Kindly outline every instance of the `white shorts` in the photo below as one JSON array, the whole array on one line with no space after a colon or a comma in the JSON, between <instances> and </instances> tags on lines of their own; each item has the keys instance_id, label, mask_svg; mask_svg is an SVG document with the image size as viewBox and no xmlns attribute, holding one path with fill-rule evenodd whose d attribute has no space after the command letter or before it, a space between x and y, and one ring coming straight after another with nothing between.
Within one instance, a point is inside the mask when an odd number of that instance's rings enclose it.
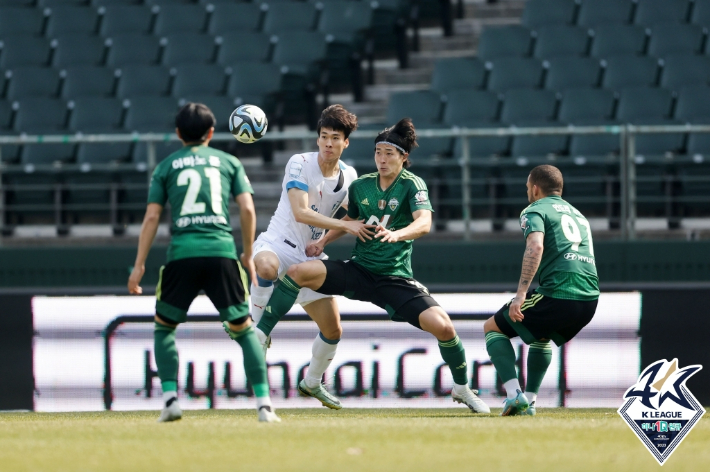
<instances>
[{"instance_id":1,"label":"white shorts","mask_svg":"<svg viewBox=\"0 0 710 472\"><path fill-rule=\"evenodd\" d=\"M308 257L300 250L289 245L281 239L265 232L260 234L254 243L253 248L253 258L261 252L266 251L273 252L277 257L279 262L278 279L282 279L291 265L312 260L324 260L328 259L327 255L323 252L320 256L314 257ZM333 298L333 295L324 295L307 288L301 288L295 303L304 306L314 301L325 298Z\"/></svg>"}]
</instances>

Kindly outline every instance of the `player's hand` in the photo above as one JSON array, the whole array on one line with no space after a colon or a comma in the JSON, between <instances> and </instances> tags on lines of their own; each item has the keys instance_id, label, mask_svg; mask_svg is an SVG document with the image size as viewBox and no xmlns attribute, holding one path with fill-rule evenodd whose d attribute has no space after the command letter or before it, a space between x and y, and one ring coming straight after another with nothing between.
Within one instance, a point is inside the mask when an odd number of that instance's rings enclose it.
<instances>
[{"instance_id":1,"label":"player's hand","mask_svg":"<svg viewBox=\"0 0 710 472\"><path fill-rule=\"evenodd\" d=\"M509 307L509 316L512 322L519 322L524 319L524 315L522 314L521 307L525 300L525 296L516 295L516 296L510 304Z\"/></svg>"},{"instance_id":2,"label":"player's hand","mask_svg":"<svg viewBox=\"0 0 710 472\"><path fill-rule=\"evenodd\" d=\"M305 252L307 257L316 257L320 256L323 252L325 247L318 243L313 243L308 245Z\"/></svg>"},{"instance_id":3,"label":"player's hand","mask_svg":"<svg viewBox=\"0 0 710 472\"><path fill-rule=\"evenodd\" d=\"M366 240L371 240L374 234L371 230L375 228L375 225L368 225L363 222L366 220L349 220L347 221L343 221L344 226L344 230L348 233L358 237L362 242L366 242Z\"/></svg>"},{"instance_id":4,"label":"player's hand","mask_svg":"<svg viewBox=\"0 0 710 472\"><path fill-rule=\"evenodd\" d=\"M127 286L130 294L142 294L142 287L139 286L141 280L145 272L145 266L143 265L139 266L134 266L131 274L129 277Z\"/></svg>"},{"instance_id":5,"label":"player's hand","mask_svg":"<svg viewBox=\"0 0 710 472\"><path fill-rule=\"evenodd\" d=\"M399 236L396 231L391 231L380 225L378 225L376 229L377 233L374 238L381 238L382 242L394 243L400 241Z\"/></svg>"},{"instance_id":6,"label":"player's hand","mask_svg":"<svg viewBox=\"0 0 710 472\"><path fill-rule=\"evenodd\" d=\"M257 278L254 261L251 254L248 255L244 253L240 254L240 259L242 266L247 272L252 283L257 284Z\"/></svg>"}]
</instances>

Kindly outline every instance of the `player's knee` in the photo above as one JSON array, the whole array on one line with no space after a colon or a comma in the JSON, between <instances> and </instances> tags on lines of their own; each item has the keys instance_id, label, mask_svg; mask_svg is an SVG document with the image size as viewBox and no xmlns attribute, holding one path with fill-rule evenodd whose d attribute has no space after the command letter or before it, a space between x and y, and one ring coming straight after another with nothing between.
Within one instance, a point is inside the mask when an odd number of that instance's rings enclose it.
<instances>
[{"instance_id":1,"label":"player's knee","mask_svg":"<svg viewBox=\"0 0 710 472\"><path fill-rule=\"evenodd\" d=\"M343 333L342 328L340 325L334 327L325 329L325 330L321 329L321 332L323 336L330 340L337 340L341 338Z\"/></svg>"},{"instance_id":2,"label":"player's knee","mask_svg":"<svg viewBox=\"0 0 710 472\"><path fill-rule=\"evenodd\" d=\"M290 266L287 271L287 275L297 283L301 284L304 280L305 273L303 269L301 268L299 264L295 264Z\"/></svg>"},{"instance_id":3,"label":"player's knee","mask_svg":"<svg viewBox=\"0 0 710 472\"><path fill-rule=\"evenodd\" d=\"M487 333L493 331L499 332L500 331L496 323L495 322L494 317L490 317L489 319L485 321L484 326L484 333Z\"/></svg>"},{"instance_id":4,"label":"player's knee","mask_svg":"<svg viewBox=\"0 0 710 472\"><path fill-rule=\"evenodd\" d=\"M262 260L256 261L255 259L255 266L257 274L259 277L265 280L276 280L278 276L278 264L274 264L269 261Z\"/></svg>"},{"instance_id":5,"label":"player's knee","mask_svg":"<svg viewBox=\"0 0 710 472\"><path fill-rule=\"evenodd\" d=\"M456 336L456 332L454 326L449 319L448 323L444 323L440 328L437 338L447 340L452 339Z\"/></svg>"}]
</instances>

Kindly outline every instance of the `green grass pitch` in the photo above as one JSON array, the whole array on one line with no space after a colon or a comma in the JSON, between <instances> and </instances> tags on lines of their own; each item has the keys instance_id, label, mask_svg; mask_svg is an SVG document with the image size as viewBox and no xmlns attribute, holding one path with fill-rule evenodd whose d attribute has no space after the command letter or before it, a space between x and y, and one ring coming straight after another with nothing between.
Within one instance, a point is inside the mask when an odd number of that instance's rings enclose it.
<instances>
[{"instance_id":1,"label":"green grass pitch","mask_svg":"<svg viewBox=\"0 0 710 472\"><path fill-rule=\"evenodd\" d=\"M35 413L0 413L0 467L1 471L205 471L322 471L335 472L358 471L488 471L511 470L526 471L647 471L661 468L613 409L541 409L536 417L497 417L499 409L486 416L471 415L466 409L345 409L340 411L302 409L277 411L284 422L277 424L258 424L254 411L238 410L186 411L182 422L156 424L157 412ZM710 422L704 417L665 464L663 471L707 471L710 461Z\"/></svg>"}]
</instances>

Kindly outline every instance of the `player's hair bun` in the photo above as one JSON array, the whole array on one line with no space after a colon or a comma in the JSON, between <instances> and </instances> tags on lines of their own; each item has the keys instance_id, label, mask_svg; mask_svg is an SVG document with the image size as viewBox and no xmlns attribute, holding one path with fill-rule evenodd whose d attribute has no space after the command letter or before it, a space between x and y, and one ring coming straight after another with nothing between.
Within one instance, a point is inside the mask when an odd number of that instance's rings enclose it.
<instances>
[{"instance_id":1,"label":"player's hair bun","mask_svg":"<svg viewBox=\"0 0 710 472\"><path fill-rule=\"evenodd\" d=\"M403 118L392 127L384 129L375 139L375 143L382 142L388 142L394 144L402 149L407 153L412 152L410 151L419 146L416 141L416 131L411 119L409 118Z\"/></svg>"}]
</instances>

